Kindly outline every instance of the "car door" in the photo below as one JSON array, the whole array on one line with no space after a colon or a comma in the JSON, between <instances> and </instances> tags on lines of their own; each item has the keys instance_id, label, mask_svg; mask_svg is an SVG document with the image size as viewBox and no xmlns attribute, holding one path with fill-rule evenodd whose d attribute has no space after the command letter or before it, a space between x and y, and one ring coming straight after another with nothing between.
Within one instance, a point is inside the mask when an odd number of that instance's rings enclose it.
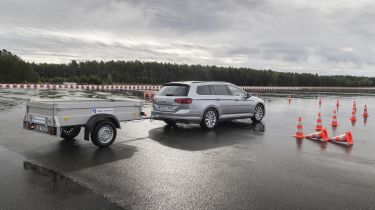
<instances>
[{"instance_id":1,"label":"car door","mask_svg":"<svg viewBox=\"0 0 375 210\"><path fill-rule=\"evenodd\" d=\"M241 114L246 115L250 114L252 109L253 109L253 104L252 99L247 97L247 93L240 88L234 85L227 85L228 88L231 94L234 98L233 104L232 107L233 111L232 112L236 114Z\"/></svg>"},{"instance_id":2,"label":"car door","mask_svg":"<svg viewBox=\"0 0 375 210\"><path fill-rule=\"evenodd\" d=\"M213 85L212 86L212 87L215 93L216 103L219 105L222 115L229 115L234 114L231 106L233 106L235 98L232 95L229 91L229 89L224 84L222 85L217 84Z\"/></svg>"}]
</instances>

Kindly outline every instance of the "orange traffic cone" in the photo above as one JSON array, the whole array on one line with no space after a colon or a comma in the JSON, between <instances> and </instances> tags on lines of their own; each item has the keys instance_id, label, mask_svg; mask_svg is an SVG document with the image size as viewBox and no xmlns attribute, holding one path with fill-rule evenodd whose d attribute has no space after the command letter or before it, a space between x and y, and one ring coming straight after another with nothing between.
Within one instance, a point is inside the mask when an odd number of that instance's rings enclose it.
<instances>
[{"instance_id":1,"label":"orange traffic cone","mask_svg":"<svg viewBox=\"0 0 375 210\"><path fill-rule=\"evenodd\" d=\"M336 107L339 107L340 105L338 98L336 102Z\"/></svg>"},{"instance_id":2,"label":"orange traffic cone","mask_svg":"<svg viewBox=\"0 0 375 210\"><path fill-rule=\"evenodd\" d=\"M338 143L340 144L353 145L353 140L352 133L353 132L349 131L344 134L333 137L328 139L329 142Z\"/></svg>"},{"instance_id":3,"label":"orange traffic cone","mask_svg":"<svg viewBox=\"0 0 375 210\"><path fill-rule=\"evenodd\" d=\"M352 114L350 118L351 121L354 122L357 120L356 117L356 113L353 108Z\"/></svg>"},{"instance_id":4,"label":"orange traffic cone","mask_svg":"<svg viewBox=\"0 0 375 210\"><path fill-rule=\"evenodd\" d=\"M328 133L326 129L324 128L322 128L321 131L304 136L308 139L317 140L328 141Z\"/></svg>"},{"instance_id":5,"label":"orange traffic cone","mask_svg":"<svg viewBox=\"0 0 375 210\"><path fill-rule=\"evenodd\" d=\"M319 101L319 106L321 106L322 102L322 98L320 96Z\"/></svg>"},{"instance_id":6,"label":"orange traffic cone","mask_svg":"<svg viewBox=\"0 0 375 210\"><path fill-rule=\"evenodd\" d=\"M304 139L305 135L304 137L303 131L302 120L300 116L298 119L296 131L295 135L293 135L297 140L301 140Z\"/></svg>"},{"instance_id":7,"label":"orange traffic cone","mask_svg":"<svg viewBox=\"0 0 375 210\"><path fill-rule=\"evenodd\" d=\"M318 118L316 124L316 128L315 126L314 130L319 131L322 129L322 125L321 114L322 113L318 112Z\"/></svg>"},{"instance_id":8,"label":"orange traffic cone","mask_svg":"<svg viewBox=\"0 0 375 210\"><path fill-rule=\"evenodd\" d=\"M364 112L362 116L365 118L367 118L369 116L367 110L367 105L365 104L364 108Z\"/></svg>"},{"instance_id":9,"label":"orange traffic cone","mask_svg":"<svg viewBox=\"0 0 375 210\"><path fill-rule=\"evenodd\" d=\"M337 121L336 110L334 110L333 115L333 117L331 125L335 127L339 125Z\"/></svg>"},{"instance_id":10,"label":"orange traffic cone","mask_svg":"<svg viewBox=\"0 0 375 210\"><path fill-rule=\"evenodd\" d=\"M353 106L353 111L357 112L355 111L357 111L356 105L356 101L354 99Z\"/></svg>"},{"instance_id":11,"label":"orange traffic cone","mask_svg":"<svg viewBox=\"0 0 375 210\"><path fill-rule=\"evenodd\" d=\"M291 96L288 96L288 101L290 105L291 102Z\"/></svg>"}]
</instances>

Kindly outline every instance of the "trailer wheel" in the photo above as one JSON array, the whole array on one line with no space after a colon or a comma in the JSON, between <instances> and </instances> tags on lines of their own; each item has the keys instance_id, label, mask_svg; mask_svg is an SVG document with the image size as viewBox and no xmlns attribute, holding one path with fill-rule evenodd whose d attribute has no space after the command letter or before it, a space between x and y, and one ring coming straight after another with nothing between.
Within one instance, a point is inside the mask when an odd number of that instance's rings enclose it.
<instances>
[{"instance_id":1,"label":"trailer wheel","mask_svg":"<svg viewBox=\"0 0 375 210\"><path fill-rule=\"evenodd\" d=\"M100 121L96 126L94 130L91 134L91 139L94 145L95 145L102 148L110 146L114 141L116 137L117 133L116 127L115 126L112 122L106 121Z\"/></svg>"},{"instance_id":2,"label":"trailer wheel","mask_svg":"<svg viewBox=\"0 0 375 210\"><path fill-rule=\"evenodd\" d=\"M81 130L81 126L66 126L61 128L61 134L60 136L66 140L71 140L75 138L80 132Z\"/></svg>"}]
</instances>

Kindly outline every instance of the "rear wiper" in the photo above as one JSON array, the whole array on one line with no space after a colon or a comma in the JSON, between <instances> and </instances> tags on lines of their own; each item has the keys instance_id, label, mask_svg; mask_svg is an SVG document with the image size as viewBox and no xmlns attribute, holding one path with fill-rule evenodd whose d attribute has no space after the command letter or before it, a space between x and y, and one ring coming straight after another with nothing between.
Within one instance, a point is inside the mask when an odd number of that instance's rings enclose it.
<instances>
[{"instance_id":1,"label":"rear wiper","mask_svg":"<svg viewBox=\"0 0 375 210\"><path fill-rule=\"evenodd\" d=\"M166 94L166 96L176 96L173 94Z\"/></svg>"}]
</instances>

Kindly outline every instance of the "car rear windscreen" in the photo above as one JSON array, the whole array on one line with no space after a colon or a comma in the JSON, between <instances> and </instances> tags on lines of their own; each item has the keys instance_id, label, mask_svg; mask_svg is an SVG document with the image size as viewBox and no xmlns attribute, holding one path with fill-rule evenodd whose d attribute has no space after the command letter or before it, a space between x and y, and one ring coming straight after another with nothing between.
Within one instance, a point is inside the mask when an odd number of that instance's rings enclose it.
<instances>
[{"instance_id":1,"label":"car rear windscreen","mask_svg":"<svg viewBox=\"0 0 375 210\"><path fill-rule=\"evenodd\" d=\"M185 85L165 85L167 86L163 86L157 95L162 96L188 96L189 86Z\"/></svg>"}]
</instances>

